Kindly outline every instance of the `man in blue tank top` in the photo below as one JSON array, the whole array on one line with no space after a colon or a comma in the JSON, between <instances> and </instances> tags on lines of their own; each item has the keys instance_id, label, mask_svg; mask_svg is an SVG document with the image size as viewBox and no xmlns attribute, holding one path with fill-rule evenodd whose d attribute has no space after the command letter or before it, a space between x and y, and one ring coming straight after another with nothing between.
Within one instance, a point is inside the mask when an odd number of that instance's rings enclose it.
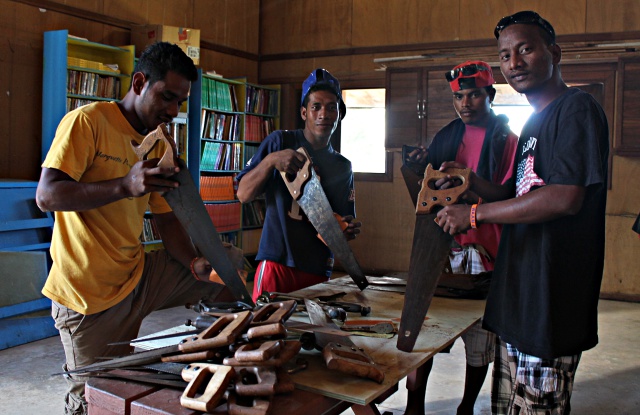
<instances>
[{"instance_id":1,"label":"man in blue tank top","mask_svg":"<svg viewBox=\"0 0 640 415\"><path fill-rule=\"evenodd\" d=\"M318 237L317 232L297 203L291 196L281 176L281 171L294 176L306 162L305 156L296 150L303 146L307 151L333 210L348 224L344 232L348 239L353 239L360 230L360 222L353 222L355 215L354 181L351 162L333 149L329 140L346 111L338 80L324 69L315 69L303 83L300 113L305 123L304 129L288 131L278 130L267 136L243 171L238 176L238 199L243 203L247 203L264 194L266 207L265 218L258 252L256 259L260 261L254 282L253 295L254 301L263 291L274 292L289 292L327 281L331 275L334 261L332 252Z\"/></svg>"}]
</instances>

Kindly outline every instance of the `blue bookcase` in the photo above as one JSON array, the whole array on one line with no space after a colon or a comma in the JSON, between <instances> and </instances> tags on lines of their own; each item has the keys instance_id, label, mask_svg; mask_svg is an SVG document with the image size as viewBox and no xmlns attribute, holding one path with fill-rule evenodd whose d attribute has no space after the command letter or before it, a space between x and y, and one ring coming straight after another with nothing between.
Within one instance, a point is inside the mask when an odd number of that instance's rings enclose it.
<instances>
[{"instance_id":1,"label":"blue bookcase","mask_svg":"<svg viewBox=\"0 0 640 415\"><path fill-rule=\"evenodd\" d=\"M229 79L211 75L199 70L198 80L192 84L189 100L188 167L195 183L200 186L201 194L206 207L212 214L215 224L223 239L243 249L245 255L254 255L257 251L262 225L262 220L260 215L261 201L242 206L235 196L235 177L244 167L246 163L256 151L262 140L272 131L279 128L280 87L255 85L248 82L246 78Z\"/></svg>"},{"instance_id":2,"label":"blue bookcase","mask_svg":"<svg viewBox=\"0 0 640 415\"><path fill-rule=\"evenodd\" d=\"M50 315L51 301L39 293L46 279L51 262L48 252L50 245L53 223L53 218L50 213L40 211L35 202L35 194L37 182L28 181L0 180L0 350L48 337L57 335L53 320Z\"/></svg>"},{"instance_id":3,"label":"blue bookcase","mask_svg":"<svg viewBox=\"0 0 640 415\"><path fill-rule=\"evenodd\" d=\"M44 32L43 67L43 76L42 159L44 159L49 149L59 122L68 111L82 105L95 101L119 100L125 95L130 85L130 77L134 67L134 46L117 47L88 41L70 36L67 30Z\"/></svg>"}]
</instances>

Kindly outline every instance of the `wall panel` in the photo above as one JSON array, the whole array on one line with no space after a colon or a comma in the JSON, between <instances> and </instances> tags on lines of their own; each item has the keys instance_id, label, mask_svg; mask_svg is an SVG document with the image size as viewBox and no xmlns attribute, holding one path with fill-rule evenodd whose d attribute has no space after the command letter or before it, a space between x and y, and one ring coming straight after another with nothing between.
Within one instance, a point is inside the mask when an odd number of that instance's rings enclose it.
<instances>
[{"instance_id":1,"label":"wall panel","mask_svg":"<svg viewBox=\"0 0 640 415\"><path fill-rule=\"evenodd\" d=\"M338 0L327 0L320 2L277 0L262 0L261 13L260 54L271 54L322 50L351 47L352 43L351 37L352 29L352 1Z\"/></svg>"},{"instance_id":2,"label":"wall panel","mask_svg":"<svg viewBox=\"0 0 640 415\"><path fill-rule=\"evenodd\" d=\"M362 222L362 230L360 235L350 243L359 262L368 274L384 274L395 271L407 271L409 267L409 262L415 222L415 211L409 195L400 172L401 160L400 153L394 151L393 156L394 173L392 182L376 182L358 181L355 188L356 196L356 211L358 220Z\"/></svg>"},{"instance_id":3,"label":"wall panel","mask_svg":"<svg viewBox=\"0 0 640 415\"><path fill-rule=\"evenodd\" d=\"M235 57L225 54L209 50L205 50L201 49L201 57L200 66L205 70L214 70L218 73L227 78L242 77L247 77L248 81L254 83L258 83L258 74L256 62L251 60L243 59Z\"/></svg>"},{"instance_id":4,"label":"wall panel","mask_svg":"<svg viewBox=\"0 0 640 415\"><path fill-rule=\"evenodd\" d=\"M625 299L640 301L640 280L638 271L640 267L640 239L636 233L631 230L636 214L632 217L607 215L605 258L605 267L601 290L605 297Z\"/></svg>"},{"instance_id":5,"label":"wall panel","mask_svg":"<svg viewBox=\"0 0 640 415\"><path fill-rule=\"evenodd\" d=\"M222 45L249 52L257 55L259 51L259 0L212 0L208 1L194 1L193 27L201 30L201 38Z\"/></svg>"},{"instance_id":6,"label":"wall panel","mask_svg":"<svg viewBox=\"0 0 640 415\"><path fill-rule=\"evenodd\" d=\"M636 0L616 0L612 1L592 0L587 0L586 5L586 28L589 33L593 33L623 31L636 31L640 30L640 3Z\"/></svg>"}]
</instances>

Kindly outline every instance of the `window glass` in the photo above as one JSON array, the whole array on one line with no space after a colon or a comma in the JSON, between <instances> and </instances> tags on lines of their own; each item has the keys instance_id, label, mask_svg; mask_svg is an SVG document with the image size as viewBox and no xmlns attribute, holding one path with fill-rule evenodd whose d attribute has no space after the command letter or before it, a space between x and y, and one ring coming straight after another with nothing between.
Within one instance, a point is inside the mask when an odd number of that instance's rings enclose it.
<instances>
[{"instance_id":1,"label":"window glass","mask_svg":"<svg viewBox=\"0 0 640 415\"><path fill-rule=\"evenodd\" d=\"M386 152L384 144L385 140L385 88L375 88L373 89L347 89L342 91L344 101L347 108L346 116L341 122L341 153L351 161L354 173L386 173Z\"/></svg>"},{"instance_id":2,"label":"window glass","mask_svg":"<svg viewBox=\"0 0 640 415\"><path fill-rule=\"evenodd\" d=\"M529 103L524 95L517 92L510 86L507 84L495 84L494 86L497 91L496 96L493 102L493 109L496 114L503 114L507 116L509 120L509 125L511 129L516 135L520 136L521 131L524 124L534 110Z\"/></svg>"}]
</instances>

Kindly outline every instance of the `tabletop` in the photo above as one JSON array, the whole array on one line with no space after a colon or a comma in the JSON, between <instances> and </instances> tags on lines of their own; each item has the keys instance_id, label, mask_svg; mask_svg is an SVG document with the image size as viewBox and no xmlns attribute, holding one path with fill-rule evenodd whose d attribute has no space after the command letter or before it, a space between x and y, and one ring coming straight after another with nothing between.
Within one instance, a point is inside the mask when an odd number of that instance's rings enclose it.
<instances>
[{"instance_id":1,"label":"tabletop","mask_svg":"<svg viewBox=\"0 0 640 415\"><path fill-rule=\"evenodd\" d=\"M353 335L349 338L358 346L364 349L385 374L385 380L380 384L370 380L328 370L320 352L302 350L299 356L308 361L308 368L291 376L296 386L295 393L287 395L276 395L273 405L291 415L308 414L336 414L351 406L356 414L373 414L378 413L374 405L396 391L398 382L454 341L480 319L484 311L485 301L434 297L412 353L402 352L396 348L397 335L391 338L370 337ZM90 379L87 388L87 398L95 413L104 414L120 413L126 407L130 409L132 414L194 414L179 405L180 391L140 385L130 382L108 379ZM365 317L350 313L347 319L370 320L390 320L399 325L405 295L392 287L375 284L379 281L388 281L389 277L367 277L372 285L362 292L352 283L350 277L342 277L298 291L293 294L312 298L322 295L345 293L338 301L352 302L371 307L371 313ZM308 316L304 313L294 313L289 320L309 323Z\"/></svg>"},{"instance_id":2,"label":"tabletop","mask_svg":"<svg viewBox=\"0 0 640 415\"><path fill-rule=\"evenodd\" d=\"M385 373L385 379L382 384L369 380L327 370L320 353L315 351L300 351L309 362L308 369L292 376L297 388L360 405L367 405L440 351L452 343L483 316L485 301L434 297L413 350L410 354L396 349L397 335L390 339L360 336L351 336L351 340L358 346L364 349L373 360ZM391 320L399 325L404 299L404 293L382 290L383 286L374 286L377 277L367 277L373 284L362 292L351 283L349 276L326 282L296 292L296 294L311 297L333 293L347 292L339 301L355 302L371 307L371 314L361 319L378 320L382 319ZM291 319L304 319L294 314Z\"/></svg>"}]
</instances>

